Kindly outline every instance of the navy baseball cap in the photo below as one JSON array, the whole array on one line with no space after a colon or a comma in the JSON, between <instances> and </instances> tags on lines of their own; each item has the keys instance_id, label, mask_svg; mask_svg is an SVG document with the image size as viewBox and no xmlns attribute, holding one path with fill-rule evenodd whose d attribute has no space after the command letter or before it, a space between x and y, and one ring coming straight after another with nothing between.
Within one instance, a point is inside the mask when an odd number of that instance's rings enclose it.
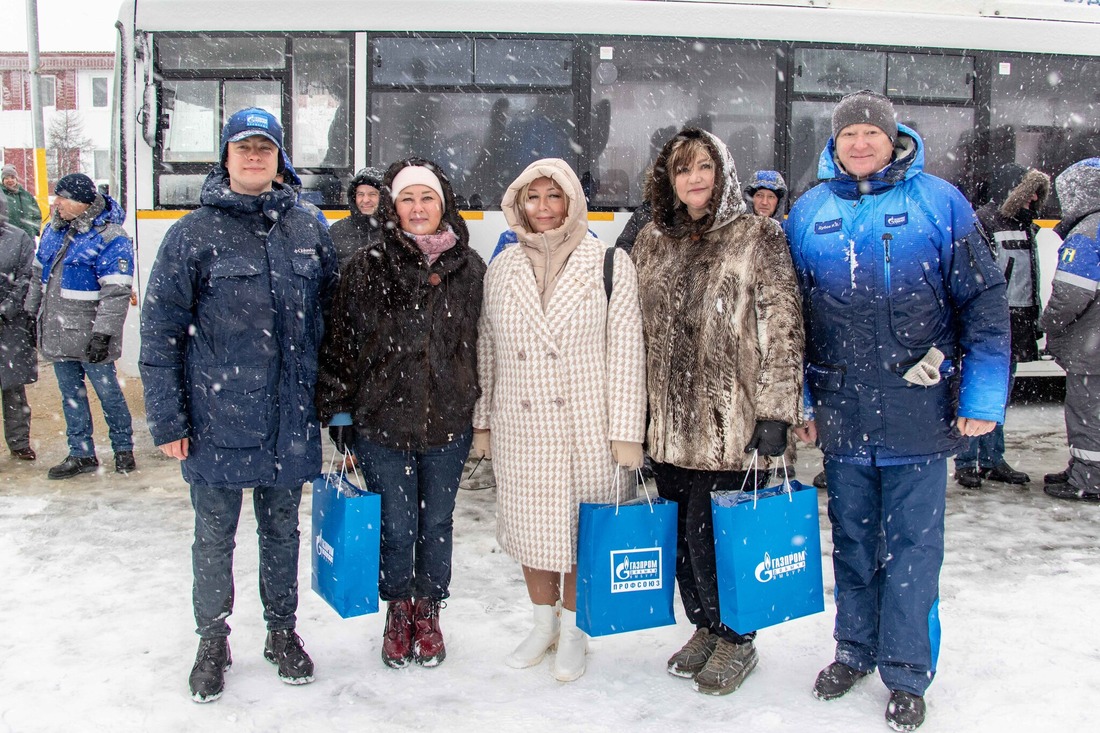
<instances>
[{"instance_id":1,"label":"navy baseball cap","mask_svg":"<svg viewBox=\"0 0 1100 733\"><path fill-rule=\"evenodd\" d=\"M283 146L283 129L277 118L269 112L261 108L253 107L243 109L233 114L223 128L221 135L221 157L224 164L227 147L229 143L239 141L254 136L260 136L265 137L275 143L282 152Z\"/></svg>"}]
</instances>

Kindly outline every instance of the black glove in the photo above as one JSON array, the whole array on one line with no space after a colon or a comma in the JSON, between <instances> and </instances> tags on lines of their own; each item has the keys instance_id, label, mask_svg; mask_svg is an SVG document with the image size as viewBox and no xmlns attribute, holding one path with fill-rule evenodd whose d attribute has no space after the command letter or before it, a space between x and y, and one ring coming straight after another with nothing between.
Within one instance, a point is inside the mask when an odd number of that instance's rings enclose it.
<instances>
[{"instance_id":1,"label":"black glove","mask_svg":"<svg viewBox=\"0 0 1100 733\"><path fill-rule=\"evenodd\" d=\"M757 420L752 436L745 450L746 454L757 450L761 456L772 457L781 456L785 452L787 444L787 433L789 426L786 422L766 420Z\"/></svg>"},{"instance_id":2,"label":"black glove","mask_svg":"<svg viewBox=\"0 0 1100 733\"><path fill-rule=\"evenodd\" d=\"M329 426L328 431L331 440L340 453L347 453L351 452L356 438L356 430L354 425L341 425L339 426Z\"/></svg>"},{"instance_id":3,"label":"black glove","mask_svg":"<svg viewBox=\"0 0 1100 733\"><path fill-rule=\"evenodd\" d=\"M108 355L109 347L111 336L106 334L98 333L93 333L90 341L86 349L87 361L91 363L99 363L105 361Z\"/></svg>"}]
</instances>

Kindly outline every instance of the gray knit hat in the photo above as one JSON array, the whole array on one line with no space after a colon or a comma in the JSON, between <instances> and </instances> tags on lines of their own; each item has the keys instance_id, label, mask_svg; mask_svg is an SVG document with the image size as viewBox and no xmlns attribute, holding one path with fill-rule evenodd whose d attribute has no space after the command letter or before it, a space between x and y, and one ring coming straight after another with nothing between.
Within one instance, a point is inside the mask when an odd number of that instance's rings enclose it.
<instances>
[{"instance_id":1,"label":"gray knit hat","mask_svg":"<svg viewBox=\"0 0 1100 733\"><path fill-rule=\"evenodd\" d=\"M843 97L834 110L832 116L832 131L834 140L843 129L851 125L863 123L877 127L885 132L892 142L896 141L898 132L894 107L891 101L886 97L868 90L862 90Z\"/></svg>"},{"instance_id":2,"label":"gray knit hat","mask_svg":"<svg viewBox=\"0 0 1100 733\"><path fill-rule=\"evenodd\" d=\"M15 166L10 164L8 164L3 166L0 170L0 178L13 177L17 177L17 172Z\"/></svg>"}]
</instances>

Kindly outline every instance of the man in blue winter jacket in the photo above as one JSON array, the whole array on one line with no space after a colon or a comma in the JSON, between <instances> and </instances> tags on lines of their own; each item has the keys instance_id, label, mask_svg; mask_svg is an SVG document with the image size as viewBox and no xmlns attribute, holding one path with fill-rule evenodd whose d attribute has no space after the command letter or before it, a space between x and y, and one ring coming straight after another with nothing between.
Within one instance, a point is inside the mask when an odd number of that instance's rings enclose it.
<instances>
[{"instance_id":1,"label":"man in blue winter jacket","mask_svg":"<svg viewBox=\"0 0 1100 733\"><path fill-rule=\"evenodd\" d=\"M1003 419L1009 380L1009 320L1004 280L976 226L976 217L964 197L947 182L923 172L924 146L916 132L896 123L893 105L888 98L864 90L843 98L832 115L833 136L820 157L818 177L823 182L799 199L789 217L787 231L803 297L806 333L806 423L797 431L801 440L819 443L825 455L836 586L835 661L819 673L813 692L820 699L836 699L876 668L892 693L885 718L895 730L914 730L925 720L924 694L935 673L939 639L938 580L943 557L947 458L962 446L962 436L984 435Z\"/></svg>"},{"instance_id":2,"label":"man in blue winter jacket","mask_svg":"<svg viewBox=\"0 0 1100 733\"><path fill-rule=\"evenodd\" d=\"M315 216L297 205L296 191L274 180L284 164L282 127L272 114L256 107L235 113L221 131L221 163L210 172L201 191L201 208L180 220L166 234L151 273L143 309L140 369L144 384L148 424L155 443L166 455L180 459L196 516L193 561L193 604L200 644L189 679L192 698L199 703L220 698L231 659L228 638L234 593L232 559L243 489L251 487L259 537L260 592L268 633L263 656L278 667L279 678L290 685L312 682L315 668L295 631L299 543L298 514L303 484L320 474L320 429L314 408L317 356L326 312L337 283L337 259L326 229Z\"/></svg>"}]
</instances>

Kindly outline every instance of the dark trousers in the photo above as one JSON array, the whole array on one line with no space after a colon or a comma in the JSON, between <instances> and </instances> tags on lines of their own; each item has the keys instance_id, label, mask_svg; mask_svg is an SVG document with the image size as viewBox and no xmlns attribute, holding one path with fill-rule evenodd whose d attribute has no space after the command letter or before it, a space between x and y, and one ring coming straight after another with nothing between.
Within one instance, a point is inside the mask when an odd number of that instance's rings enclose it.
<instances>
[{"instance_id":1,"label":"dark trousers","mask_svg":"<svg viewBox=\"0 0 1100 733\"><path fill-rule=\"evenodd\" d=\"M4 434L7 446L11 451L21 450L29 448L31 410L26 395L25 385L16 385L1 391L0 398L2 403Z\"/></svg>"},{"instance_id":2,"label":"dark trousers","mask_svg":"<svg viewBox=\"0 0 1100 733\"><path fill-rule=\"evenodd\" d=\"M231 632L226 620L232 611L234 598L233 563L235 537L242 506L242 490L191 486L191 498L195 513L195 536L192 552L194 581L193 588L193 604L198 633L202 638L225 637ZM298 599L298 569L299 547L298 513L302 490L299 486L294 488L256 487L253 491L253 502L259 540L259 588L268 630L294 629Z\"/></svg>"},{"instance_id":3,"label":"dark trousers","mask_svg":"<svg viewBox=\"0 0 1100 733\"><path fill-rule=\"evenodd\" d=\"M361 438L356 441L356 454L367 488L380 494L382 520L379 589L380 599L388 601L416 598L443 599L448 598L452 563L453 513L462 470L470 450L472 431L468 430L447 444L419 451L393 449Z\"/></svg>"},{"instance_id":4,"label":"dark trousers","mask_svg":"<svg viewBox=\"0 0 1100 733\"><path fill-rule=\"evenodd\" d=\"M653 465L659 496L678 503L676 577L686 616L697 628L706 628L721 638L734 643L742 643L755 638L755 631L742 636L721 622L720 613L711 500L711 491L739 491L746 476L746 472L708 471L686 469L673 465L654 462ZM745 488L752 488L751 479Z\"/></svg>"},{"instance_id":5,"label":"dark trousers","mask_svg":"<svg viewBox=\"0 0 1100 733\"><path fill-rule=\"evenodd\" d=\"M880 676L888 688L923 695L935 675L939 644L938 584L944 553L944 524L947 470L946 458L927 463L890 466L855 465L825 458L829 497L828 511L832 526L836 608L836 660L861 671L872 671L877 664Z\"/></svg>"}]
</instances>

